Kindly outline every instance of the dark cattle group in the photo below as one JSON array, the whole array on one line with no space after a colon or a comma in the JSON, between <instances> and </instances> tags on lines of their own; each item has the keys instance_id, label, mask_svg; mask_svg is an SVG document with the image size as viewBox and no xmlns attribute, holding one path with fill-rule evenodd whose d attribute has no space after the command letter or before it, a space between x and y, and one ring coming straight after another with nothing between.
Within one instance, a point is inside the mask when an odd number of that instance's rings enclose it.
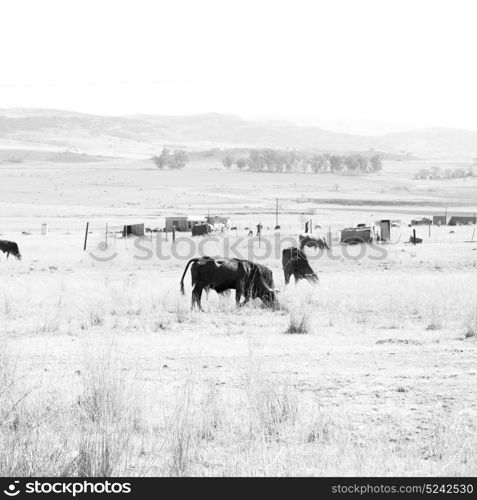
<instances>
[{"instance_id":1,"label":"dark cattle group","mask_svg":"<svg viewBox=\"0 0 477 500\"><path fill-rule=\"evenodd\" d=\"M191 264L192 298L192 308L196 305L202 310L201 301L202 291L214 290L220 294L233 290L235 290L236 305L244 305L251 299L260 298L265 305L272 306L276 301L276 292L274 285L272 271L265 266L241 259L220 259L208 257L190 259L186 266L180 282L182 295L184 292L184 279L188 269ZM240 303L242 295L245 302Z\"/></svg>"},{"instance_id":2,"label":"dark cattle group","mask_svg":"<svg viewBox=\"0 0 477 500\"><path fill-rule=\"evenodd\" d=\"M229 259L223 259L204 256L189 260L184 270L180 283L181 291L184 295L184 279L190 265L191 271L192 293L192 309L196 306L202 311L201 299L203 291L213 290L220 294L235 290L235 298L237 306L242 306L254 299L260 299L265 306L274 307L277 303L277 295L272 272L267 266L244 259L233 258ZM306 236L300 236L300 249L293 247L282 250L282 263L285 279L285 284L289 283L290 277L294 276L295 282L304 279L314 284L319 282L318 277L311 267L303 250L307 246L315 246L321 248L328 248L325 239ZM22 257L16 242L5 240L0 240L0 251L7 255L7 259L11 254L20 261Z\"/></svg>"},{"instance_id":3,"label":"dark cattle group","mask_svg":"<svg viewBox=\"0 0 477 500\"><path fill-rule=\"evenodd\" d=\"M7 255L7 260L11 253L16 259L21 260L21 256L17 243L12 241L4 240L0 240L0 251Z\"/></svg>"}]
</instances>

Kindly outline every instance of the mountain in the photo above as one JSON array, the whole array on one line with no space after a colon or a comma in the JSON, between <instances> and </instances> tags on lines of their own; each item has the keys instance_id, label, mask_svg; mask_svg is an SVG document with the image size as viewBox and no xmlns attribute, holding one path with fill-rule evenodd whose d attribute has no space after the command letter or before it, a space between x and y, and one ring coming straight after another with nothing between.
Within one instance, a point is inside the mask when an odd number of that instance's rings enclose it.
<instances>
[{"instance_id":1,"label":"mountain","mask_svg":"<svg viewBox=\"0 0 477 500\"><path fill-rule=\"evenodd\" d=\"M163 146L184 147L191 149L203 149L217 147L267 147L313 149L325 152L365 151L372 149L384 152L406 154L429 158L469 159L477 156L477 132L456 129L434 128L374 136L339 133L316 127L298 125L284 121L250 121L236 116L213 113L185 116L162 116L141 114L126 116L103 116L59 110L17 108L13 109L0 109L0 148L43 149L94 154L132 156L146 156L157 153Z\"/></svg>"}]
</instances>

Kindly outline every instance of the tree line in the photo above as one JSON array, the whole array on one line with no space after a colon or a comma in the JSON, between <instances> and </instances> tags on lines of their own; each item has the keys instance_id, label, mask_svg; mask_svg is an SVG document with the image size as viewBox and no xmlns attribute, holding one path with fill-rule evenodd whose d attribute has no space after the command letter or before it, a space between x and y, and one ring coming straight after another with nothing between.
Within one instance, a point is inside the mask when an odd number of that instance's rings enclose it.
<instances>
[{"instance_id":1,"label":"tree line","mask_svg":"<svg viewBox=\"0 0 477 500\"><path fill-rule=\"evenodd\" d=\"M179 150L171 151L165 146L159 156L153 156L152 160L158 169L183 169L188 162L188 158L186 152L183 150Z\"/></svg>"},{"instance_id":2,"label":"tree line","mask_svg":"<svg viewBox=\"0 0 477 500\"><path fill-rule=\"evenodd\" d=\"M382 170L382 163L379 155L375 154L370 155L358 154L341 155L329 154L311 154L294 150L288 151L273 149L252 149L247 156L234 157L228 154L223 157L222 164L227 171L235 167L240 170L247 170L257 172L272 172L285 173L300 172L305 173L309 172L316 173L362 173L377 172Z\"/></svg>"},{"instance_id":3,"label":"tree line","mask_svg":"<svg viewBox=\"0 0 477 500\"><path fill-rule=\"evenodd\" d=\"M462 178L471 177L475 176L474 165L470 165L466 167L448 168L443 168L435 166L428 169L420 169L415 175L415 179L430 179L434 180L445 179L455 179Z\"/></svg>"}]
</instances>

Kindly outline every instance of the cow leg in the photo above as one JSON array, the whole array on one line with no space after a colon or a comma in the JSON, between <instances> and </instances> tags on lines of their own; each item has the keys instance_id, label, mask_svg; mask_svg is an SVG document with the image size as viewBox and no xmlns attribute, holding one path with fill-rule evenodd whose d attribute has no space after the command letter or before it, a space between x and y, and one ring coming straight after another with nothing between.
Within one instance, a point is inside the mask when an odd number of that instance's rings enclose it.
<instances>
[{"instance_id":1,"label":"cow leg","mask_svg":"<svg viewBox=\"0 0 477 500\"><path fill-rule=\"evenodd\" d=\"M250 300L249 296L245 295L244 297L244 301L238 306L242 307L245 306L249 301Z\"/></svg>"},{"instance_id":2,"label":"cow leg","mask_svg":"<svg viewBox=\"0 0 477 500\"><path fill-rule=\"evenodd\" d=\"M240 307L242 307L248 303L250 299L250 290L246 288L242 290L242 293L244 297L244 301L240 304Z\"/></svg>"},{"instance_id":3,"label":"cow leg","mask_svg":"<svg viewBox=\"0 0 477 500\"><path fill-rule=\"evenodd\" d=\"M284 267L284 274L285 284L288 284L292 273L290 271L290 262L288 262Z\"/></svg>"},{"instance_id":4,"label":"cow leg","mask_svg":"<svg viewBox=\"0 0 477 500\"><path fill-rule=\"evenodd\" d=\"M290 274L286 271L284 271L284 277L286 286L289 283L290 279Z\"/></svg>"},{"instance_id":5,"label":"cow leg","mask_svg":"<svg viewBox=\"0 0 477 500\"><path fill-rule=\"evenodd\" d=\"M192 293L192 303L191 308L194 309L194 306L197 305L200 311L203 311L201 304L201 302L202 288L201 288L196 285L193 290Z\"/></svg>"},{"instance_id":6,"label":"cow leg","mask_svg":"<svg viewBox=\"0 0 477 500\"><path fill-rule=\"evenodd\" d=\"M237 308L240 304L241 294L241 290L239 286L237 286L236 290L235 299Z\"/></svg>"}]
</instances>

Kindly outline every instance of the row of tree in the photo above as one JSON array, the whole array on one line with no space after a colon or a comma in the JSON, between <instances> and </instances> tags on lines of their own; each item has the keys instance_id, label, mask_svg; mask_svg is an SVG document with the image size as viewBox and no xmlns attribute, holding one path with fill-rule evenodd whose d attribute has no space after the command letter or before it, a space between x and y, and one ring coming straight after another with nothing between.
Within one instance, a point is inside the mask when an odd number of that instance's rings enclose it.
<instances>
[{"instance_id":1,"label":"row of tree","mask_svg":"<svg viewBox=\"0 0 477 500\"><path fill-rule=\"evenodd\" d=\"M248 156L243 156L236 158L229 154L223 157L222 163L226 170L230 170L234 167L240 170L247 170L258 172L282 172L289 173L293 172L334 173L360 173L377 172L383 169L380 157L376 154L370 155L357 154L343 155L321 154L310 154L305 152L295 151L287 151L272 149L252 149Z\"/></svg>"},{"instance_id":2,"label":"row of tree","mask_svg":"<svg viewBox=\"0 0 477 500\"><path fill-rule=\"evenodd\" d=\"M168 148L164 147L160 155L158 156L153 156L152 160L158 169L180 169L184 168L188 161L187 153L183 150L176 150L172 152Z\"/></svg>"},{"instance_id":3,"label":"row of tree","mask_svg":"<svg viewBox=\"0 0 477 500\"><path fill-rule=\"evenodd\" d=\"M474 166L471 165L467 167L449 168L444 169L436 166L429 169L421 169L416 173L415 178L418 179L430 179L434 180L445 179L455 179L462 178L471 177L475 176Z\"/></svg>"}]
</instances>

